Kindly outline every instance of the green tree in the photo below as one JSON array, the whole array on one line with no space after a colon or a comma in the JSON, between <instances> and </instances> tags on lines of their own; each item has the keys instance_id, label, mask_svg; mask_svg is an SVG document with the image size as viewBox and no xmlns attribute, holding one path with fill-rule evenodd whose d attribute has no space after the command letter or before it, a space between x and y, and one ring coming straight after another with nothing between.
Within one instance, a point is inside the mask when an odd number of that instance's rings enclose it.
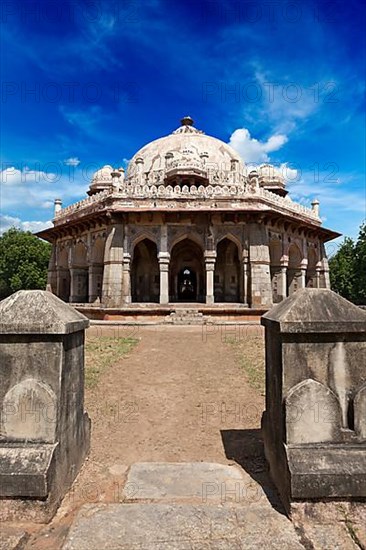
<instances>
[{"instance_id":1,"label":"green tree","mask_svg":"<svg viewBox=\"0 0 366 550\"><path fill-rule=\"evenodd\" d=\"M345 298L353 301L355 296L355 245L352 239L348 237L346 237L340 246L335 255L331 257L329 261L330 273L331 288Z\"/></svg>"},{"instance_id":2,"label":"green tree","mask_svg":"<svg viewBox=\"0 0 366 550\"><path fill-rule=\"evenodd\" d=\"M354 248L354 299L355 303L362 305L366 305L366 222L360 228L359 236Z\"/></svg>"},{"instance_id":3,"label":"green tree","mask_svg":"<svg viewBox=\"0 0 366 550\"><path fill-rule=\"evenodd\" d=\"M47 272L48 264L51 252L51 245L35 236L30 232L26 232L15 228L11 228L0 237L0 300L16 291L22 289L45 289L47 280Z\"/></svg>"}]
</instances>

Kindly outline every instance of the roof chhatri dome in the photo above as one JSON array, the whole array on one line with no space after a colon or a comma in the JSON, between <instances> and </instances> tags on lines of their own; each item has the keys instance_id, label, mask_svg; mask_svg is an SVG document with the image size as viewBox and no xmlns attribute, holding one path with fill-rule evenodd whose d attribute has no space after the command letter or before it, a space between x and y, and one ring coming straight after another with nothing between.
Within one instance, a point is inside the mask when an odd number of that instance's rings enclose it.
<instances>
[{"instance_id":1,"label":"roof chhatri dome","mask_svg":"<svg viewBox=\"0 0 366 550\"><path fill-rule=\"evenodd\" d=\"M227 144L216 138L207 135L203 132L194 127L194 122L191 117L186 116L181 119L181 126L167 136L155 140L147 144L135 154L128 165L127 174L127 179L140 172L147 173L166 169L169 163L173 164L184 163L195 165L207 165L217 169L230 170L232 165L232 160L241 167L238 171L243 171L243 163L238 153Z\"/></svg>"}]
</instances>

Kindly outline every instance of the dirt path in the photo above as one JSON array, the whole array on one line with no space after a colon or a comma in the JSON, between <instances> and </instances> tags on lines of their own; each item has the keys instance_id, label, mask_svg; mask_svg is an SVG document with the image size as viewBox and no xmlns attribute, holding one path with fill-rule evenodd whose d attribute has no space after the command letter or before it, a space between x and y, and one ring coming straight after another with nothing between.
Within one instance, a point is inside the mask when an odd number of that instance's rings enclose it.
<instances>
[{"instance_id":1,"label":"dirt path","mask_svg":"<svg viewBox=\"0 0 366 550\"><path fill-rule=\"evenodd\" d=\"M135 462L177 462L200 461L228 464L235 460L255 476L265 475L262 452L258 450L258 430L264 403L262 394L250 386L237 354L237 348L232 341L247 345L251 352L263 353L263 338L260 326L185 327L90 327L87 336L133 337L139 341L130 353L104 370L95 388L86 390L85 407L92 421L91 452L70 492L65 498L55 518L30 539L26 548L35 550L60 549L77 510L85 503L120 502L128 468Z\"/></svg>"}]
</instances>

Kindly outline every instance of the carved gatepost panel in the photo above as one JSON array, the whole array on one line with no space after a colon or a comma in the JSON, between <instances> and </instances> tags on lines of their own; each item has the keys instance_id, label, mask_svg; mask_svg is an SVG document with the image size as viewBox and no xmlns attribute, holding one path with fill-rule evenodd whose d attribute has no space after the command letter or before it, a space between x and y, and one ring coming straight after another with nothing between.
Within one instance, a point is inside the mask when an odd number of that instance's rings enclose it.
<instances>
[{"instance_id":1,"label":"carved gatepost panel","mask_svg":"<svg viewBox=\"0 0 366 550\"><path fill-rule=\"evenodd\" d=\"M53 516L61 500L73 482L89 450L90 436L90 420L84 409L84 342L85 328L89 326L89 320L49 292L39 291L19 291L0 303L0 520L20 519L47 522Z\"/></svg>"},{"instance_id":2,"label":"carved gatepost panel","mask_svg":"<svg viewBox=\"0 0 366 550\"><path fill-rule=\"evenodd\" d=\"M328 289L301 289L266 313L261 319L265 329L266 355L266 409L261 420L266 456L270 466L271 475L278 489L287 511L291 513L291 503L295 501L308 501L314 499L362 499L366 497L366 312Z\"/></svg>"}]
</instances>

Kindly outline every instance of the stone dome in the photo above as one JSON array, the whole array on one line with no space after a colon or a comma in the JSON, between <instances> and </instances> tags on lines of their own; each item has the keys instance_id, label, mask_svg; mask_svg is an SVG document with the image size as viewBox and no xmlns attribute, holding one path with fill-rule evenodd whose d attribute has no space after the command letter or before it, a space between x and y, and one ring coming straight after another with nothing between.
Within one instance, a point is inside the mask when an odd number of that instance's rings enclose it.
<instances>
[{"instance_id":1,"label":"stone dome","mask_svg":"<svg viewBox=\"0 0 366 550\"><path fill-rule=\"evenodd\" d=\"M112 175L113 169L111 165L106 165L94 173L88 193L90 195L97 193L105 189L109 188L112 184Z\"/></svg>"},{"instance_id":2,"label":"stone dome","mask_svg":"<svg viewBox=\"0 0 366 550\"><path fill-rule=\"evenodd\" d=\"M181 121L181 126L169 135L152 141L139 150L130 161L127 170L127 180L141 173L151 180L152 173L164 170L168 180L169 174L185 176L193 175L204 179L208 170L219 170L244 172L243 162L237 152L221 140L207 135L193 126L193 120L189 117L184 117Z\"/></svg>"}]
</instances>

